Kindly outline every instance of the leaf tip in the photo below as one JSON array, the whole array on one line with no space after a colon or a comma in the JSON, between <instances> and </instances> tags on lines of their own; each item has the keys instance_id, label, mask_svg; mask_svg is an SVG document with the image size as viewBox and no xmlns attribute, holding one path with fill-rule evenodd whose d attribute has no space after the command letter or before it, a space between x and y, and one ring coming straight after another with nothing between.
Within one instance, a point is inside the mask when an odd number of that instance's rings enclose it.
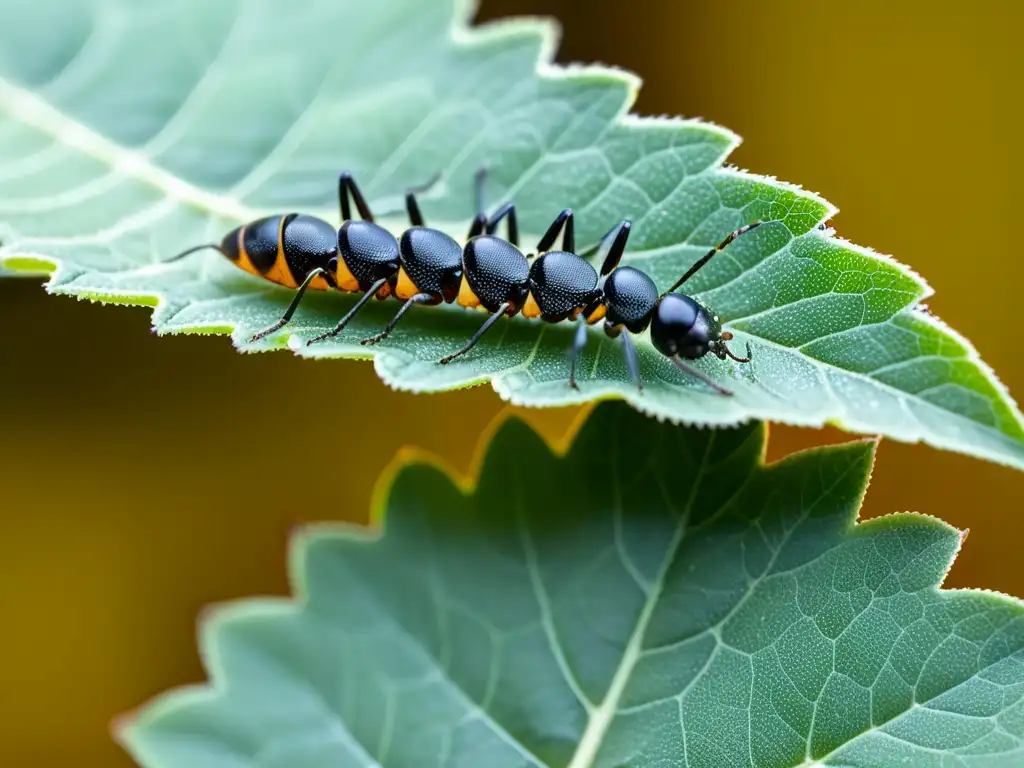
<instances>
[{"instance_id":1,"label":"leaf tip","mask_svg":"<svg viewBox=\"0 0 1024 768\"><path fill-rule=\"evenodd\" d=\"M766 184L783 192L787 192L820 208L818 216L818 226L836 217L840 209L834 204L816 192L806 189L798 183L784 181L773 175L760 174L729 164L721 167L719 171L721 175L741 181L759 184Z\"/></svg>"},{"instance_id":2,"label":"leaf tip","mask_svg":"<svg viewBox=\"0 0 1024 768\"><path fill-rule=\"evenodd\" d=\"M917 511L905 511L891 513L860 522L855 527L856 534L870 536L880 532L895 532L902 537L901 549L905 549L909 540L917 539L919 543L917 547L919 556L934 549L941 558L941 566L938 561L932 562L928 585L940 589L945 581L962 547L966 537L964 532L936 516Z\"/></svg>"},{"instance_id":3,"label":"leaf tip","mask_svg":"<svg viewBox=\"0 0 1024 768\"><path fill-rule=\"evenodd\" d=\"M933 296L935 291L931 286L915 269L900 261L890 254L875 249L871 247L857 244L835 233L833 228L829 232L821 231L820 236L827 236L831 241L868 259L880 262L894 268L914 282L918 287L919 293L911 307L916 306L921 300Z\"/></svg>"},{"instance_id":4,"label":"leaf tip","mask_svg":"<svg viewBox=\"0 0 1024 768\"><path fill-rule=\"evenodd\" d=\"M108 732L113 740L125 748L133 740L134 730L139 721L145 714L146 704L142 704L118 714L111 718L108 724Z\"/></svg>"}]
</instances>

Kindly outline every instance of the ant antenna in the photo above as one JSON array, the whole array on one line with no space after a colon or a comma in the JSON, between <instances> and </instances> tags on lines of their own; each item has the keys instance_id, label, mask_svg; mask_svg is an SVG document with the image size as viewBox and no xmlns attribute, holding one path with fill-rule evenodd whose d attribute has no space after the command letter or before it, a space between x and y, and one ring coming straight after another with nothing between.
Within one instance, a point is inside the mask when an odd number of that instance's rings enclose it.
<instances>
[{"instance_id":1,"label":"ant antenna","mask_svg":"<svg viewBox=\"0 0 1024 768\"><path fill-rule=\"evenodd\" d=\"M228 255L220 245L215 243L207 243L190 248L168 259L157 262L163 264L174 262L194 253L207 249L212 249L216 250L226 257L228 257Z\"/></svg>"},{"instance_id":2,"label":"ant antenna","mask_svg":"<svg viewBox=\"0 0 1024 768\"><path fill-rule=\"evenodd\" d=\"M747 358L742 358L737 356L727 347L723 344L721 347L726 356L739 363L748 363L752 360L751 348L749 342L746 345Z\"/></svg>"},{"instance_id":3,"label":"ant antenna","mask_svg":"<svg viewBox=\"0 0 1024 768\"><path fill-rule=\"evenodd\" d=\"M757 221L745 226L744 226L727 236L720 244L713 248L693 265L689 270L666 291L661 295L664 296L673 292L687 281L710 261L716 254L720 252L734 240L743 234L761 225L763 222Z\"/></svg>"},{"instance_id":4,"label":"ant antenna","mask_svg":"<svg viewBox=\"0 0 1024 768\"><path fill-rule=\"evenodd\" d=\"M746 343L746 348L747 358L741 358L733 353L724 342L733 340L733 333L726 331L721 334L720 340L716 346L720 352L719 356L723 359L727 357L739 363L749 363L752 358L751 346L749 342Z\"/></svg>"},{"instance_id":5,"label":"ant antenna","mask_svg":"<svg viewBox=\"0 0 1024 768\"><path fill-rule=\"evenodd\" d=\"M624 253L626 245L631 229L631 220L624 220L611 228L595 245L591 246L577 254L582 259L589 260L596 254L600 255L601 266L599 274L603 277L611 273L619 264Z\"/></svg>"}]
</instances>

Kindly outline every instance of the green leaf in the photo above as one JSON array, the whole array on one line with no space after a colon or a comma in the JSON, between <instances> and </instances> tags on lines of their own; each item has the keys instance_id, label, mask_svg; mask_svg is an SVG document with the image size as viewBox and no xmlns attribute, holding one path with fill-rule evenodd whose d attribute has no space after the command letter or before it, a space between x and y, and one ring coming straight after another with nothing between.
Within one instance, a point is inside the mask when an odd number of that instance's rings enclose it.
<instances>
[{"instance_id":1,"label":"green leaf","mask_svg":"<svg viewBox=\"0 0 1024 768\"><path fill-rule=\"evenodd\" d=\"M415 309L387 344L373 352L378 373L391 386L426 392L490 382L503 398L526 405L559 405L615 397L661 419L729 425L755 418L818 426L826 423L933 445L1024 468L1024 422L1014 403L969 344L918 305L932 290L906 267L835 237L823 224L836 210L810 192L722 165L739 138L723 128L692 120L641 119L628 114L639 80L621 72L597 67L553 68L554 27L532 19L469 30L470 3L462 0L306 0L283 10L270 0L139 2L123 0L0 0L0 242L0 268L38 273L53 268L49 291L104 301L157 305L153 321L160 333L228 333L243 349L285 348L292 331L300 340L329 329L355 300L335 294L310 297L291 328L252 348L244 340L279 317L291 296L207 253L162 267L158 262L266 212L305 211L336 220L335 181L339 170L352 169L378 211L400 209L402 191L443 171L442 183L423 201L428 222L463 237L472 213L471 179L478 166L490 166L490 202L516 200L529 244L564 206L577 210L581 245L588 245L623 217L635 221L626 263L641 267L664 288L728 232L754 219L770 222L736 242L687 285L721 315L740 343L752 342L756 361L748 367L706 358L696 365L737 393L723 398L677 370L642 337L639 352L647 389L641 396L629 382L617 342L591 328L579 393L567 387L567 350L573 329L517 319L506 321L473 353L446 367L435 361L459 347L482 321L481 315L451 307ZM368 357L359 340L378 331L398 306L390 301L372 306L336 343L299 349L303 355ZM404 219L394 215L385 221L397 231Z\"/></svg>"},{"instance_id":2,"label":"green leaf","mask_svg":"<svg viewBox=\"0 0 1024 768\"><path fill-rule=\"evenodd\" d=\"M315 528L296 537L291 560L298 601L254 600L223 608L202 624L200 643L213 684L172 693L149 705L118 732L123 743L146 768L266 766L425 766L776 767L800 765L869 766L1014 766L1024 764L1024 605L999 594L937 589L961 543L961 533L925 515L899 514L854 524L873 460L874 442L859 442L798 454L770 467L762 464L765 435L762 425L717 431L658 424L616 402L598 405L565 456L555 456L521 421L506 421L487 450L477 488L460 485L431 463L406 463L386 493L380 535Z\"/></svg>"}]
</instances>

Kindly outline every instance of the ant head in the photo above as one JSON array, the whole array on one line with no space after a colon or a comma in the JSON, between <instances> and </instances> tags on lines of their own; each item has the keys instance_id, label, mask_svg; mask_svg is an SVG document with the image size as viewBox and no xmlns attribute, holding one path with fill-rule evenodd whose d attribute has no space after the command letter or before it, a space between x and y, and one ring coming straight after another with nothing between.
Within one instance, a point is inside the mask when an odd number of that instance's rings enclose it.
<instances>
[{"instance_id":1,"label":"ant head","mask_svg":"<svg viewBox=\"0 0 1024 768\"><path fill-rule=\"evenodd\" d=\"M651 323L651 336L653 344L663 354L669 357L677 356L689 359L698 359L710 351L721 357L725 352L724 340L731 338L731 334L723 334L719 318L693 298L679 294L669 293L662 297L655 307Z\"/></svg>"},{"instance_id":2,"label":"ant head","mask_svg":"<svg viewBox=\"0 0 1024 768\"><path fill-rule=\"evenodd\" d=\"M693 297L670 293L663 296L656 305L651 321L651 338L654 345L661 353L671 358L698 359L710 352L722 360L727 358L743 363L750 362L750 347L748 343L746 359L736 356L725 343L733 339L732 332L722 331L719 317Z\"/></svg>"}]
</instances>

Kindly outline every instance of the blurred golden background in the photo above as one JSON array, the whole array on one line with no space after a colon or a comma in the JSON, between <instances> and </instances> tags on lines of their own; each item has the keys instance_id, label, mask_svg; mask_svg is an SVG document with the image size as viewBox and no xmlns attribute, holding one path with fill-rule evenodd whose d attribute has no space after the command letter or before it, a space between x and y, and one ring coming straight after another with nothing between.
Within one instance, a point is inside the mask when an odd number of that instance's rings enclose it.
<instances>
[{"instance_id":1,"label":"blurred golden background","mask_svg":"<svg viewBox=\"0 0 1024 768\"><path fill-rule=\"evenodd\" d=\"M426 397L395 393L381 385L368 363L300 361L286 354L239 356L224 338L156 338L149 333L148 309L105 308L45 295L37 281L0 281L0 422L0 723L0 766L131 766L108 734L109 719L173 685L203 679L193 637L196 614L208 603L257 594L285 594L286 534L296 522L329 519L365 519L375 477L404 443L414 443L466 470L481 430L504 406L490 388ZM483 0L480 19L523 13L554 15L566 25L559 60L609 62L646 78L637 111L700 116L733 129L746 139L732 162L818 191L843 209L834 222L841 236L893 255L925 276L937 292L929 306L972 341L1018 399L1024 395L1018 296L1024 272L1015 244L1024 153L1019 137L1024 51L1016 35L1024 21L1024 6L1012 0L967 4L950 1L797 3L546 0ZM1024 593L1024 573L1017 558L1024 521L1024 473L924 447L884 442L864 515L911 509L934 514L972 533L946 584ZM356 402L345 426L272 409L285 388L313 402ZM849 439L844 433L773 427L770 456L775 459L797 448ZM525 416L551 438L563 434L576 410L525 411ZM307 482L295 482L305 466L316 469Z\"/></svg>"}]
</instances>

